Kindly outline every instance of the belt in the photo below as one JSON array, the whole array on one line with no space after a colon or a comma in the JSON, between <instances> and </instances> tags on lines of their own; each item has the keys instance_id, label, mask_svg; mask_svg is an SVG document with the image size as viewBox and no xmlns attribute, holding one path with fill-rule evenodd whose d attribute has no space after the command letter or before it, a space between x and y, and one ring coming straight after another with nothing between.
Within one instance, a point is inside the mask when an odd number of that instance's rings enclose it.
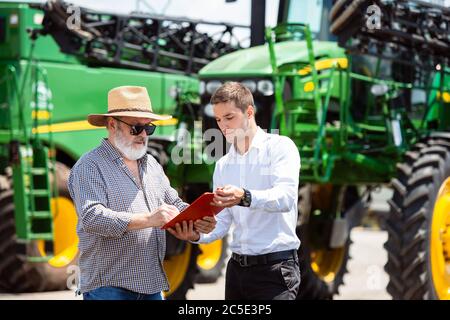
<instances>
[{"instance_id":1,"label":"belt","mask_svg":"<svg viewBox=\"0 0 450 320\"><path fill-rule=\"evenodd\" d=\"M247 267L255 265L263 265L272 262L276 261L292 259L297 260L297 254L296 250L288 250L286 251L282 251L276 252L260 255L240 255L236 253L232 253L232 259L239 263L240 267Z\"/></svg>"}]
</instances>

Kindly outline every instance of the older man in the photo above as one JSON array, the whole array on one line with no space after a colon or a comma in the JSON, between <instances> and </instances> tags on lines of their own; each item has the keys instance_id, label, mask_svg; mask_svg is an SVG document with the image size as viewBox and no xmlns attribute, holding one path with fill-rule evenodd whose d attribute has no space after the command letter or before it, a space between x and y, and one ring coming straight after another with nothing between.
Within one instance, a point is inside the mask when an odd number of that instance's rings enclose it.
<instances>
[{"instance_id":1,"label":"older man","mask_svg":"<svg viewBox=\"0 0 450 320\"><path fill-rule=\"evenodd\" d=\"M80 251L79 265L81 270L80 283L80 290L85 300L102 299L130 300L134 299L155 300L162 300L162 290L168 290L168 281L163 269L163 261L165 253L165 233L160 228L187 206L171 186L161 167L154 158L146 153L148 137L154 132L155 128L151 121L168 119L172 116L161 116L152 112L151 103L147 91L144 87L126 86L112 89L108 94L108 114L90 114L87 121L94 126L107 126L108 138L103 140L100 146L82 156L72 169L68 183L69 190L76 206L78 217L77 231ZM214 226L214 220L209 220L209 224L202 221L195 221L195 232L210 232Z\"/></svg>"}]
</instances>

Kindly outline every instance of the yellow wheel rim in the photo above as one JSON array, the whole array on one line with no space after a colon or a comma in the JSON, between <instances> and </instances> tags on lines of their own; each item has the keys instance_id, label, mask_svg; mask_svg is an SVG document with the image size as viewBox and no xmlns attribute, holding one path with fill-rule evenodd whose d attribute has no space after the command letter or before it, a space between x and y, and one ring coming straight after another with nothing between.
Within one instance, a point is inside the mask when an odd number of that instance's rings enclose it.
<instances>
[{"instance_id":1,"label":"yellow wheel rim","mask_svg":"<svg viewBox=\"0 0 450 320\"><path fill-rule=\"evenodd\" d=\"M310 255L311 259L311 267L312 269L320 279L328 283L333 282L337 274L341 268L344 258L345 251L345 247L340 248L328 250L327 249L313 250Z\"/></svg>"},{"instance_id":2,"label":"yellow wheel rim","mask_svg":"<svg viewBox=\"0 0 450 320\"><path fill-rule=\"evenodd\" d=\"M77 217L76 210L72 201L64 197L58 197L51 200L53 220L54 243L54 256L47 262L54 267L63 267L68 265L76 256L78 252L78 238L76 232ZM42 256L46 256L45 247L45 242L41 240L37 243L39 252Z\"/></svg>"},{"instance_id":3,"label":"yellow wheel rim","mask_svg":"<svg viewBox=\"0 0 450 320\"><path fill-rule=\"evenodd\" d=\"M202 253L198 256L197 260L197 264L201 269L206 270L210 270L214 268L220 261L222 254L222 238L209 244L200 244L199 247L201 249Z\"/></svg>"},{"instance_id":4,"label":"yellow wheel rim","mask_svg":"<svg viewBox=\"0 0 450 320\"><path fill-rule=\"evenodd\" d=\"M187 242L185 250L181 254L169 257L168 259L164 260L164 269L167 275L170 287L169 291L164 292L165 296L169 296L179 288L183 281L187 273L189 265L192 249L192 245Z\"/></svg>"},{"instance_id":5,"label":"yellow wheel rim","mask_svg":"<svg viewBox=\"0 0 450 320\"><path fill-rule=\"evenodd\" d=\"M433 284L438 298L444 300L450 300L450 178L447 178L442 185L437 196L432 218L431 231L430 254Z\"/></svg>"},{"instance_id":6,"label":"yellow wheel rim","mask_svg":"<svg viewBox=\"0 0 450 320\"><path fill-rule=\"evenodd\" d=\"M342 267L346 250L346 246L341 248L329 249L311 249L310 255L311 267L317 276L323 281L330 283L334 281L337 274ZM313 185L312 192L312 204L311 213L315 210L327 211L332 209L332 204L331 202L334 185L330 184L324 184L320 185Z\"/></svg>"}]
</instances>

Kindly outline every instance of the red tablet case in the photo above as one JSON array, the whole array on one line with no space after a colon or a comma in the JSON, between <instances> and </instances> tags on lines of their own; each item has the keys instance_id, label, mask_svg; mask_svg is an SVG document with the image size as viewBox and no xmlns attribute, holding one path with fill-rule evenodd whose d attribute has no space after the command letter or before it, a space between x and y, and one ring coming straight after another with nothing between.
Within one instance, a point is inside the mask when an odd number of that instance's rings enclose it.
<instances>
[{"instance_id":1,"label":"red tablet case","mask_svg":"<svg viewBox=\"0 0 450 320\"><path fill-rule=\"evenodd\" d=\"M193 202L193 203L174 218L165 224L161 229L165 229L174 227L176 223L180 223L183 221L187 221L191 220L194 221L202 218L206 216L213 216L220 212L220 211L224 209L223 207L218 207L210 205L214 197L214 193L209 192L205 192Z\"/></svg>"}]
</instances>

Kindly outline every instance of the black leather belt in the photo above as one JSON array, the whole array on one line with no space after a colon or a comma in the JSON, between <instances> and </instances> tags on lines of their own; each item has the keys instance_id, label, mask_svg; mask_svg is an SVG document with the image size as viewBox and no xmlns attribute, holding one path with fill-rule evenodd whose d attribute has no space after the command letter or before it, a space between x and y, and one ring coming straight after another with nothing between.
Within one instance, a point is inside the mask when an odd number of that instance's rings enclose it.
<instances>
[{"instance_id":1,"label":"black leather belt","mask_svg":"<svg viewBox=\"0 0 450 320\"><path fill-rule=\"evenodd\" d=\"M292 259L290 258L297 260L297 254L296 250L289 250L283 251L276 252L260 255L240 255L232 252L232 259L239 263L240 267L247 267L255 265L260 265L267 264L271 262Z\"/></svg>"}]
</instances>

